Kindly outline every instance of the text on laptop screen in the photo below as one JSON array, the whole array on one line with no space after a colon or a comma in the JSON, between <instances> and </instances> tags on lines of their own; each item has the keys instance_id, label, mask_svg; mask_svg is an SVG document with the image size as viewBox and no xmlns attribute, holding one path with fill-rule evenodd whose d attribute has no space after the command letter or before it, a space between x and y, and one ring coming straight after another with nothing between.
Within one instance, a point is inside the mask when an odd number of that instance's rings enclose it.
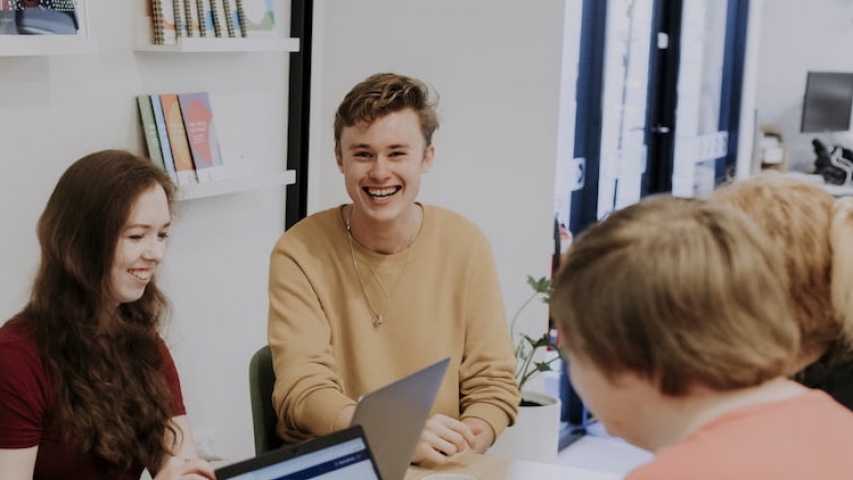
<instances>
[{"instance_id":1,"label":"text on laptop screen","mask_svg":"<svg viewBox=\"0 0 853 480\"><path fill-rule=\"evenodd\" d=\"M237 480L379 480L374 471L365 442L360 437L352 440L286 460L233 478Z\"/></svg>"}]
</instances>

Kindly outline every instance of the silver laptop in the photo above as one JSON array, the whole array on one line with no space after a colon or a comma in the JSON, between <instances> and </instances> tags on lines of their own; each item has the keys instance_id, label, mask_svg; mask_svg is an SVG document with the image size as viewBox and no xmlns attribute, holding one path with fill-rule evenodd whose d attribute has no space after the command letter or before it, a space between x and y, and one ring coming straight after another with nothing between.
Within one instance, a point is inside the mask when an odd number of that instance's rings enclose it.
<instances>
[{"instance_id":1,"label":"silver laptop","mask_svg":"<svg viewBox=\"0 0 853 480\"><path fill-rule=\"evenodd\" d=\"M360 425L364 430L383 480L403 480L449 364L450 359L446 358L436 363L364 396L358 403L352 422L353 426Z\"/></svg>"}]
</instances>

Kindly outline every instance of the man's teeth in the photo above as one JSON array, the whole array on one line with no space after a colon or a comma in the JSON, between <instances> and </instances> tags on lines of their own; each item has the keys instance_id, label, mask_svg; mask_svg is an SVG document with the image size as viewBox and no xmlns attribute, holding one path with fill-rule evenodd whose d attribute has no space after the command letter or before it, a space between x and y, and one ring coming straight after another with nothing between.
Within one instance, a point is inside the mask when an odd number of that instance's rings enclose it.
<instances>
[{"instance_id":1,"label":"man's teeth","mask_svg":"<svg viewBox=\"0 0 853 480\"><path fill-rule=\"evenodd\" d=\"M388 188L368 188L368 194L372 196L379 197L386 197L392 195L397 192L397 187L390 187Z\"/></svg>"},{"instance_id":2,"label":"man's teeth","mask_svg":"<svg viewBox=\"0 0 853 480\"><path fill-rule=\"evenodd\" d=\"M138 279L142 281L147 281L149 280L151 276L150 272L146 271L141 271L129 270L128 273Z\"/></svg>"}]
</instances>

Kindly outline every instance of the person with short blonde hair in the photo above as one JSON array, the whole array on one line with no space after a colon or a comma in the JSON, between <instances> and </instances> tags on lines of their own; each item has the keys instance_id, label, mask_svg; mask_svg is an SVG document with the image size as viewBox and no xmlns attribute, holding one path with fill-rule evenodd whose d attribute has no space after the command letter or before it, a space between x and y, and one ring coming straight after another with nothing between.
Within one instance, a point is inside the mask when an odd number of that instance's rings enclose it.
<instances>
[{"instance_id":1,"label":"person with short blonde hair","mask_svg":"<svg viewBox=\"0 0 853 480\"><path fill-rule=\"evenodd\" d=\"M658 196L615 213L580 236L571 247L556 278L551 309L560 331L561 346L569 358L569 376L587 405L611 433L657 454L654 460L628 474L628 480L728 478L775 479L816 478L852 478L853 458L843 452L853 441L853 415L822 392L808 389L785 378L792 359L799 354L800 332L793 319L779 250L767 247L767 237L735 209L700 201Z\"/></svg>"},{"instance_id":2,"label":"person with short blonde hair","mask_svg":"<svg viewBox=\"0 0 853 480\"><path fill-rule=\"evenodd\" d=\"M853 308L850 300L853 289L853 249L850 244L853 237L853 209L848 201L837 201L819 186L776 174L764 174L720 188L712 195L712 201L734 207L743 212L768 235L767 247L782 252L785 267L781 279L787 283L794 310L794 318L801 332L801 352L788 371L807 386L824 390L849 409L853 409Z\"/></svg>"},{"instance_id":3,"label":"person with short blonde hair","mask_svg":"<svg viewBox=\"0 0 853 480\"><path fill-rule=\"evenodd\" d=\"M433 135L438 126L434 97L423 82L403 75L381 72L355 85L339 105L334 124L335 157L352 203L321 211L303 220L283 234L271 254L269 292L269 339L276 376L273 400L279 419L278 432L285 441L296 442L346 427L352 419L357 398L447 356L452 360L412 459L416 464L444 464L460 451L484 452L515 418L521 397L513 375L515 364L493 256L488 240L472 222L449 210L416 201L422 177L432 167L435 151Z\"/></svg>"}]
</instances>

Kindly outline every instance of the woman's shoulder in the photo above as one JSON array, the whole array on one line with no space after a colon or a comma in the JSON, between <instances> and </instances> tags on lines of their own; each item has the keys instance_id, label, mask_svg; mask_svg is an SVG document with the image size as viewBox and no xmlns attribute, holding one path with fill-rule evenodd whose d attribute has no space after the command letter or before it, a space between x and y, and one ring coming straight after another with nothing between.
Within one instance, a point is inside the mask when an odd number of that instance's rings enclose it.
<instances>
[{"instance_id":1,"label":"woman's shoulder","mask_svg":"<svg viewBox=\"0 0 853 480\"><path fill-rule=\"evenodd\" d=\"M34 333L28 319L17 315L0 327L0 381L20 379L25 377L34 379L38 382L47 381Z\"/></svg>"},{"instance_id":2,"label":"woman's shoulder","mask_svg":"<svg viewBox=\"0 0 853 480\"><path fill-rule=\"evenodd\" d=\"M13 352L17 354L24 353L37 354L37 346L33 330L29 319L21 315L17 315L0 326L0 355L6 356Z\"/></svg>"}]
</instances>

